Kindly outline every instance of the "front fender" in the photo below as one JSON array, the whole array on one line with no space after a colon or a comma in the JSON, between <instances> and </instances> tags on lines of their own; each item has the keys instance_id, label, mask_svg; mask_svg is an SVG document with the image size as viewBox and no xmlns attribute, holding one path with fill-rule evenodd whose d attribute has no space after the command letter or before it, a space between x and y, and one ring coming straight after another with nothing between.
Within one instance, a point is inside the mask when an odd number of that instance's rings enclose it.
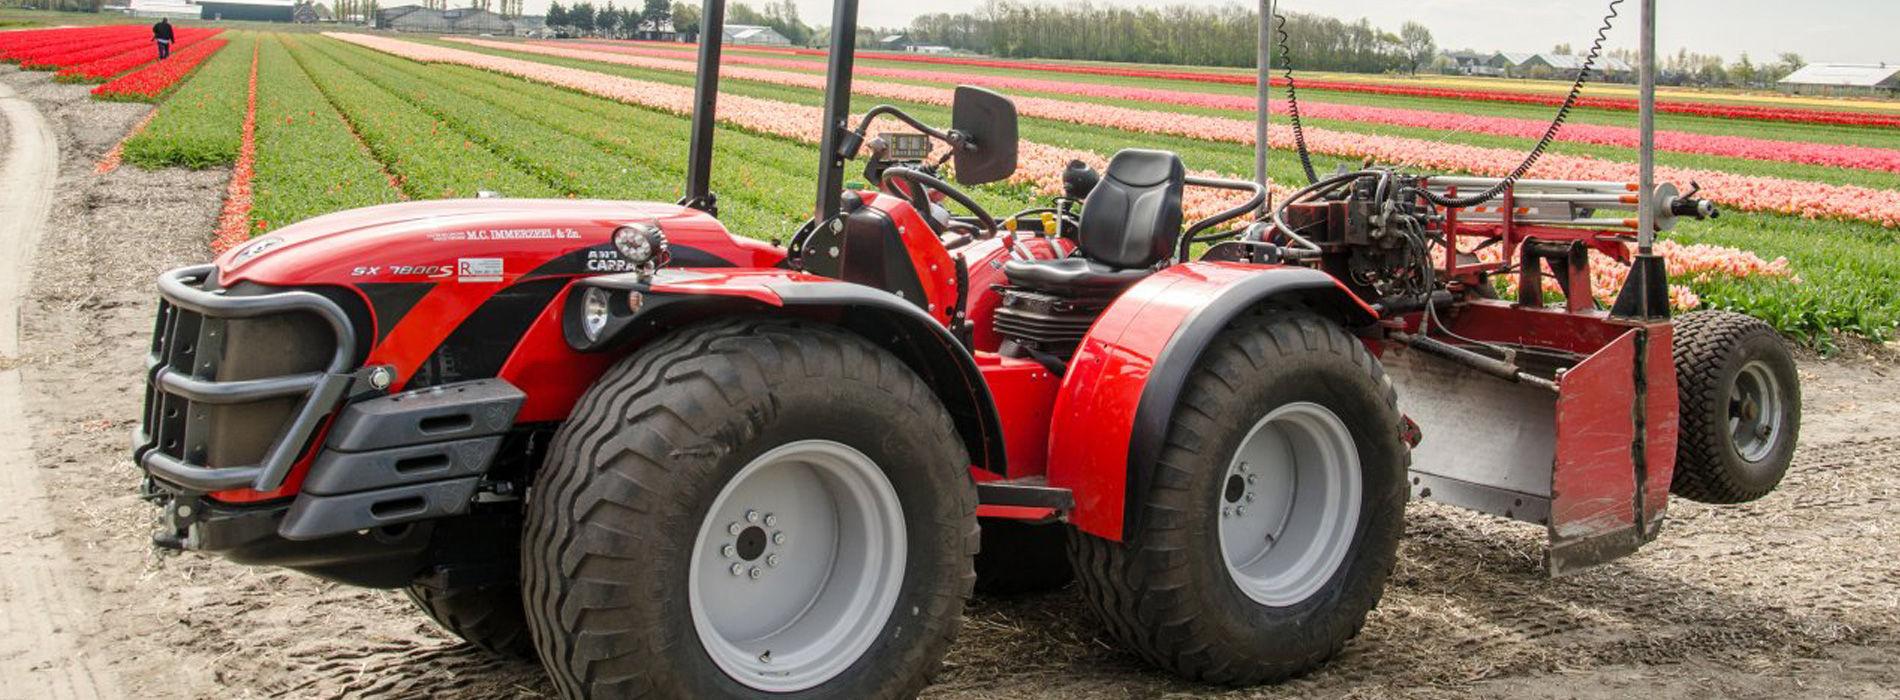
<instances>
[{"instance_id":1,"label":"front fender","mask_svg":"<svg viewBox=\"0 0 1900 700\"><path fill-rule=\"evenodd\" d=\"M1127 494L1144 492L1152 478L1180 392L1205 347L1241 314L1270 303L1301 303L1352 327L1376 322L1378 316L1328 274L1310 268L1195 261L1161 270L1133 287L1106 310L1077 349L1058 395L1053 419L1048 476L1050 485L1070 489L1076 496L1070 522L1085 532L1119 542L1137 530L1138 503Z\"/></svg>"},{"instance_id":2,"label":"front fender","mask_svg":"<svg viewBox=\"0 0 1900 700\"><path fill-rule=\"evenodd\" d=\"M626 354L667 330L714 318L742 315L798 316L828 323L858 335L894 354L931 386L952 417L974 465L1000 475L1007 474L1007 458L999 413L973 356L943 325L920 307L893 294L867 286L776 268L740 268L725 270L665 270L648 277L631 274L601 276L577 281L565 304L565 334L572 348L588 353ZM589 340L578 326L586 288L593 287L612 291L612 320L596 340ZM629 292L643 295L638 310L627 301Z\"/></svg>"}]
</instances>

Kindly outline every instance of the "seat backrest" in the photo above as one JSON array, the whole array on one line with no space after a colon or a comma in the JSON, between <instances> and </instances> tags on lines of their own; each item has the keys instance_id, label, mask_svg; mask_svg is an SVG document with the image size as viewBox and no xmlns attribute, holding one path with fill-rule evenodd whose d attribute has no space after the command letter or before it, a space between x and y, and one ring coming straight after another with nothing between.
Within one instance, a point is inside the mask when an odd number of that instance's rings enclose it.
<instances>
[{"instance_id":1,"label":"seat backrest","mask_svg":"<svg viewBox=\"0 0 1900 700\"><path fill-rule=\"evenodd\" d=\"M1179 156L1167 151L1125 149L1111 159L1100 182L1087 197L1080 223L1078 247L1086 258L1120 269L1150 267L1172 254L1180 233L1183 221L1182 196L1185 185L1185 167Z\"/></svg>"}]
</instances>

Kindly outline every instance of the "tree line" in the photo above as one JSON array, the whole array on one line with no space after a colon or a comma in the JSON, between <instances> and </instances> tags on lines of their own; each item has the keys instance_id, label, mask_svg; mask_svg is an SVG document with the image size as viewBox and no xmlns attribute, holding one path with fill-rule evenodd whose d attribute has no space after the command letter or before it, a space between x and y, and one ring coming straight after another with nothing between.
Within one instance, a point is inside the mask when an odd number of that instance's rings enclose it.
<instances>
[{"instance_id":1,"label":"tree line","mask_svg":"<svg viewBox=\"0 0 1900 700\"><path fill-rule=\"evenodd\" d=\"M1082 2L1064 5L1016 0L992 0L976 12L927 14L916 18L908 28L879 30L871 33L905 34L912 43L936 45L1004 57L1067 59L1244 67L1256 64L1257 11L1240 5L1214 6L1177 5L1146 7L1108 7ZM1429 64L1438 51L1429 29L1410 21L1394 33L1363 18L1353 21L1299 13L1286 13L1287 48L1295 64L1302 69L1362 72L1412 71Z\"/></svg>"}]
</instances>

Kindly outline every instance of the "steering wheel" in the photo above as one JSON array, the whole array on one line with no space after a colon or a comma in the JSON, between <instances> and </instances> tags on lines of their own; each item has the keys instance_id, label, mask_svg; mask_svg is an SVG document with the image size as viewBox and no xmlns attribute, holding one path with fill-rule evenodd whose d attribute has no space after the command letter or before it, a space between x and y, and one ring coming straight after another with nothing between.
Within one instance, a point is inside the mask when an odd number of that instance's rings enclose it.
<instances>
[{"instance_id":1,"label":"steering wheel","mask_svg":"<svg viewBox=\"0 0 1900 700\"><path fill-rule=\"evenodd\" d=\"M929 202L924 194L927 188L939 191L960 205L976 218L982 227L982 238L993 237L1000 230L996 218L966 194L941 179L911 168L891 167L882 172L880 185L887 192L898 192L905 191L892 186L894 181L908 184L909 199L926 221L935 221L928 213Z\"/></svg>"}]
</instances>

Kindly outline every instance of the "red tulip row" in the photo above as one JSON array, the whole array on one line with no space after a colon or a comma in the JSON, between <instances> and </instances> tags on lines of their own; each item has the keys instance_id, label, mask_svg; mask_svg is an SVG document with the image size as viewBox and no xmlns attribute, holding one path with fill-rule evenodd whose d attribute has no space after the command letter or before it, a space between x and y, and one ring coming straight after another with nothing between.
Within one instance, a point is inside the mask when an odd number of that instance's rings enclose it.
<instances>
[{"instance_id":1,"label":"red tulip row","mask_svg":"<svg viewBox=\"0 0 1900 700\"><path fill-rule=\"evenodd\" d=\"M150 28L137 26L120 25L116 26L30 30L0 33L0 61L29 64L44 56L59 55L150 36Z\"/></svg>"},{"instance_id":2,"label":"red tulip row","mask_svg":"<svg viewBox=\"0 0 1900 700\"><path fill-rule=\"evenodd\" d=\"M55 80L79 82L103 81L155 60L157 56L155 48L147 41L134 41L115 53L93 52L91 58L77 56L59 61L59 65L64 66L55 76ZM216 35L223 29L197 29L181 28L176 31L176 40L172 49L175 54L200 41Z\"/></svg>"},{"instance_id":3,"label":"red tulip row","mask_svg":"<svg viewBox=\"0 0 1900 700\"><path fill-rule=\"evenodd\" d=\"M1258 84L1254 75L1239 73L1116 67L1095 65L959 58L954 57L879 53L862 56L867 59L977 67L1031 70L1041 72L1080 74L1249 85ZM1689 102L1659 101L1656 108L1663 113L1795 123L1888 127L1900 127L1900 115L1781 108ZM1362 82L1299 80L1300 87L1321 90L1559 106L1563 101L1563 95L1497 90L1475 90ZM1639 101L1630 98L1584 97L1577 106L1630 112L1638 109ZM813 49L749 47L746 50L821 56L825 51ZM1284 86L1284 79L1275 78L1272 85ZM657 42L626 42L648 44Z\"/></svg>"},{"instance_id":4,"label":"red tulip row","mask_svg":"<svg viewBox=\"0 0 1900 700\"><path fill-rule=\"evenodd\" d=\"M171 56L168 60L160 61L99 86L92 91L93 95L101 99L121 101L155 101L229 42L223 39L208 39L197 43Z\"/></svg>"}]
</instances>

